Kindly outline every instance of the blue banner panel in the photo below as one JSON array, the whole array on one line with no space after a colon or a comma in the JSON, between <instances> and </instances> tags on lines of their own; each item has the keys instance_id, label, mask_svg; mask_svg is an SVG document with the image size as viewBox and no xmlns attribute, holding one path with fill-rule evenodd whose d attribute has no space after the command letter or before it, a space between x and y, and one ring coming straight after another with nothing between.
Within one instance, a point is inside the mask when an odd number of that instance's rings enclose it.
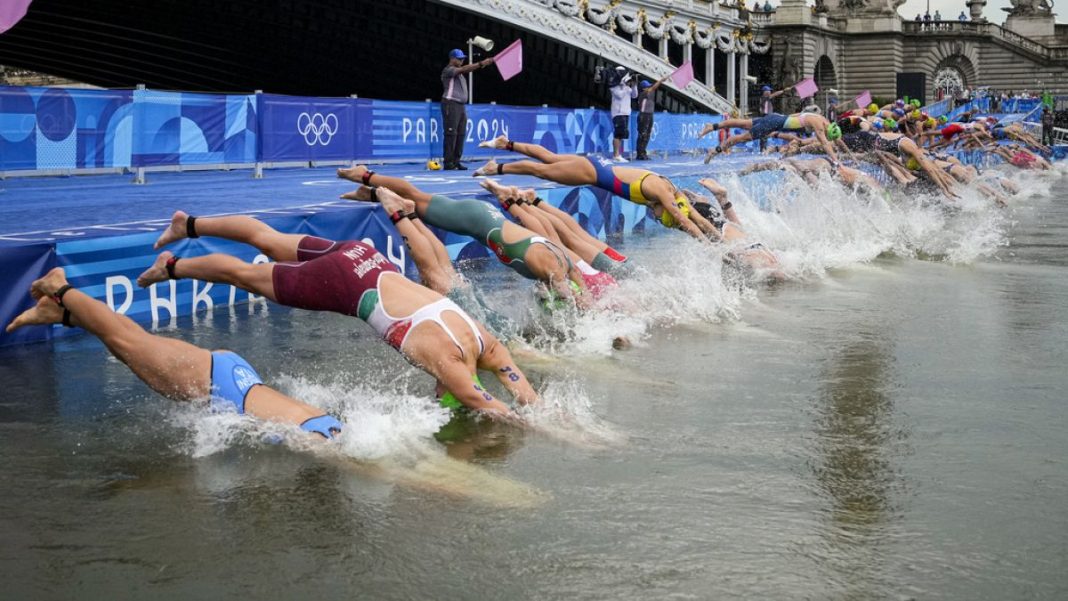
<instances>
[{"instance_id":1,"label":"blue banner panel","mask_svg":"<svg viewBox=\"0 0 1068 601\"><path fill-rule=\"evenodd\" d=\"M265 162L306 161L339 161L352 160L357 154L356 148L359 124L356 99L340 99L312 98L261 94L259 98L261 149L261 160Z\"/></svg>"},{"instance_id":2,"label":"blue banner panel","mask_svg":"<svg viewBox=\"0 0 1068 601\"><path fill-rule=\"evenodd\" d=\"M63 170L84 168L129 167L133 131L132 106L132 92L124 91L23 87L0 87L0 171L21 170Z\"/></svg>"},{"instance_id":3,"label":"blue banner panel","mask_svg":"<svg viewBox=\"0 0 1068 601\"><path fill-rule=\"evenodd\" d=\"M0 290L4 290L4 295L0 299L0 346L44 340L49 337L50 329L33 327L23 328L11 334L4 333L3 328L22 312L34 306L35 302L29 294L30 284L56 265L56 257L51 244L36 244L32 245L5 247L0 258Z\"/></svg>"},{"instance_id":4,"label":"blue banner panel","mask_svg":"<svg viewBox=\"0 0 1068 601\"><path fill-rule=\"evenodd\" d=\"M686 149L700 148L707 149L717 144L718 140L717 135L708 135L703 138L698 139L698 135L705 124L722 121L722 116L662 113L654 114L654 121L648 149L652 151L666 151L670 152ZM631 134L636 138L637 132L636 118Z\"/></svg>"},{"instance_id":5,"label":"blue banner panel","mask_svg":"<svg viewBox=\"0 0 1068 601\"><path fill-rule=\"evenodd\" d=\"M426 102L407 102L371 100L369 109L372 126L369 147L360 149L359 158L394 159L416 158L425 160L433 156L442 156L442 121L439 104Z\"/></svg>"},{"instance_id":6,"label":"blue banner panel","mask_svg":"<svg viewBox=\"0 0 1068 601\"><path fill-rule=\"evenodd\" d=\"M243 163L256 163L258 127L255 95L224 95L165 92L150 90L134 90L133 95L135 124L132 165L138 167L180 165Z\"/></svg>"}]
</instances>

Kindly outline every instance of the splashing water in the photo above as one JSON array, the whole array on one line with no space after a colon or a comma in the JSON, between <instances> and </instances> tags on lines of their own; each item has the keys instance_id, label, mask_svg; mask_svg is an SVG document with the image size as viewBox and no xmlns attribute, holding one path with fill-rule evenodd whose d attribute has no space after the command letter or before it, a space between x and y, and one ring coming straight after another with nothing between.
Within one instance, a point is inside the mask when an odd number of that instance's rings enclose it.
<instances>
[{"instance_id":1,"label":"splashing water","mask_svg":"<svg viewBox=\"0 0 1068 601\"><path fill-rule=\"evenodd\" d=\"M595 449L618 447L626 441L626 435L596 415L592 408L592 402L579 380L573 377L566 377L553 380L541 391L542 403L522 408L519 412L535 430L556 439L565 441L572 445Z\"/></svg>"}]
</instances>

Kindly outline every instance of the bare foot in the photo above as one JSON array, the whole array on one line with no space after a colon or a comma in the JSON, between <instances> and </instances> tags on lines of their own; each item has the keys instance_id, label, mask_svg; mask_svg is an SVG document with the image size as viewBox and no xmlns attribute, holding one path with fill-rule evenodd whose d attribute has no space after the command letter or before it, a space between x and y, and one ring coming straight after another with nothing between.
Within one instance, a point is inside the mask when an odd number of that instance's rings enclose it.
<instances>
[{"instance_id":1,"label":"bare foot","mask_svg":"<svg viewBox=\"0 0 1068 601\"><path fill-rule=\"evenodd\" d=\"M24 326L37 325L44 325L60 323L63 315L63 309L56 303L47 297L42 297L38 299L36 306L23 312L14 319L11 323L6 326L6 332L10 333Z\"/></svg>"},{"instance_id":2,"label":"bare foot","mask_svg":"<svg viewBox=\"0 0 1068 601\"><path fill-rule=\"evenodd\" d=\"M188 215L182 211L176 211L172 217L171 223L155 243L153 248L157 250L167 245L187 237L187 225Z\"/></svg>"},{"instance_id":3,"label":"bare foot","mask_svg":"<svg viewBox=\"0 0 1068 601\"><path fill-rule=\"evenodd\" d=\"M509 142L508 138L504 134L494 139L485 141L479 143L479 147L488 148L492 148L500 150L505 150Z\"/></svg>"},{"instance_id":4,"label":"bare foot","mask_svg":"<svg viewBox=\"0 0 1068 601\"><path fill-rule=\"evenodd\" d=\"M716 130L716 127L714 123L710 123L705 125L697 137L698 139L702 138L706 135Z\"/></svg>"},{"instance_id":5,"label":"bare foot","mask_svg":"<svg viewBox=\"0 0 1068 601\"><path fill-rule=\"evenodd\" d=\"M497 175L498 165L494 159L490 159L485 165L474 171L472 175L475 177L487 176L492 175Z\"/></svg>"},{"instance_id":6,"label":"bare foot","mask_svg":"<svg viewBox=\"0 0 1068 601\"><path fill-rule=\"evenodd\" d=\"M363 175L368 171L367 167L363 165L358 165L348 168L339 168L336 175L340 178L362 184Z\"/></svg>"},{"instance_id":7,"label":"bare foot","mask_svg":"<svg viewBox=\"0 0 1068 601\"><path fill-rule=\"evenodd\" d=\"M703 178L698 181L698 183L716 195L726 194L726 189L718 182L710 178Z\"/></svg>"},{"instance_id":8,"label":"bare foot","mask_svg":"<svg viewBox=\"0 0 1068 601\"><path fill-rule=\"evenodd\" d=\"M710 163L710 162L715 154L716 154L716 149L719 147L714 147L708 151L704 159L704 163L706 164Z\"/></svg>"},{"instance_id":9,"label":"bare foot","mask_svg":"<svg viewBox=\"0 0 1068 601\"><path fill-rule=\"evenodd\" d=\"M154 283L165 281L170 279L166 267L166 262L174 255L169 251L163 251L157 258L151 267L146 270L137 278L137 282L140 287L145 288Z\"/></svg>"},{"instance_id":10,"label":"bare foot","mask_svg":"<svg viewBox=\"0 0 1068 601\"><path fill-rule=\"evenodd\" d=\"M537 197L537 192L533 189L528 189L519 191L518 199L523 202L527 204L532 204Z\"/></svg>"},{"instance_id":11,"label":"bare foot","mask_svg":"<svg viewBox=\"0 0 1068 601\"><path fill-rule=\"evenodd\" d=\"M403 198L391 190L380 187L377 191L377 197L383 208L387 214L392 214L396 212L405 212Z\"/></svg>"},{"instance_id":12,"label":"bare foot","mask_svg":"<svg viewBox=\"0 0 1068 601\"><path fill-rule=\"evenodd\" d=\"M51 270L41 278L32 283L30 291L32 297L39 300L43 297L50 297L56 293L59 289L68 283L65 276L65 272L63 268L56 267Z\"/></svg>"},{"instance_id":13,"label":"bare foot","mask_svg":"<svg viewBox=\"0 0 1068 601\"><path fill-rule=\"evenodd\" d=\"M480 187L482 187L499 198L503 195L506 195L509 187L503 185L493 179L487 179L480 181Z\"/></svg>"},{"instance_id":14,"label":"bare foot","mask_svg":"<svg viewBox=\"0 0 1068 601\"><path fill-rule=\"evenodd\" d=\"M372 188L361 185L356 190L342 194L340 198L348 200L366 202L375 202L376 200L372 196Z\"/></svg>"}]
</instances>

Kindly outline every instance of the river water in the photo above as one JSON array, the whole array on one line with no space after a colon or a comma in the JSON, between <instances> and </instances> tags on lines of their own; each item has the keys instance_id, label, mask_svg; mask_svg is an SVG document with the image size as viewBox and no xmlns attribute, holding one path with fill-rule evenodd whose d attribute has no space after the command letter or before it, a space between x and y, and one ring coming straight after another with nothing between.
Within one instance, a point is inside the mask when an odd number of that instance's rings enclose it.
<instances>
[{"instance_id":1,"label":"river water","mask_svg":"<svg viewBox=\"0 0 1068 601\"><path fill-rule=\"evenodd\" d=\"M87 337L0 351L0 384L8 392L0 406L0 565L5 599L113 598L638 599L1068 599L1068 197L1064 167L1057 174L1015 176L1025 190L1005 211L970 193L951 211L923 198L865 198L826 183L814 192L789 179L726 180L747 229L779 251L792 281L768 287L745 282L723 268L719 256L671 233L626 240L622 249L645 268L619 291L628 316L587 316L533 329L533 346L549 356L520 360L548 402L531 417L543 430L529 433L450 417L427 402L432 383L350 318L255 304L179 322L167 333L206 347L232 347L247 357L270 383L342 415L348 426L340 445L324 448L277 428L168 402L151 393ZM469 275L506 313L529 320L526 285L495 267L474 265ZM622 333L635 343L630 350L612 351L611 338Z\"/></svg>"}]
</instances>

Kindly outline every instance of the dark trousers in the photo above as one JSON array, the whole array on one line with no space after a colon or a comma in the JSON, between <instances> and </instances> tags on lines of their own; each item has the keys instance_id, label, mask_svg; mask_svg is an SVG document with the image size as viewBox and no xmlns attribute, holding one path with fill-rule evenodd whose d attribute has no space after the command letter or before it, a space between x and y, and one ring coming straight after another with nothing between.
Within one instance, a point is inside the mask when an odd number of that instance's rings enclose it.
<instances>
[{"instance_id":1,"label":"dark trousers","mask_svg":"<svg viewBox=\"0 0 1068 601\"><path fill-rule=\"evenodd\" d=\"M1052 126L1042 126L1042 143L1048 146L1052 146L1054 142L1054 130Z\"/></svg>"},{"instance_id":2,"label":"dark trousers","mask_svg":"<svg viewBox=\"0 0 1068 601\"><path fill-rule=\"evenodd\" d=\"M463 150L467 119L464 103L448 100L442 100L441 105L444 132L443 139L443 149L444 165L446 169L459 165Z\"/></svg>"},{"instance_id":3,"label":"dark trousers","mask_svg":"<svg viewBox=\"0 0 1068 601\"><path fill-rule=\"evenodd\" d=\"M638 133L636 153L637 158L641 159L647 157L647 147L651 136L653 125L653 120L654 114L641 112L638 116L637 124L638 128Z\"/></svg>"}]
</instances>

